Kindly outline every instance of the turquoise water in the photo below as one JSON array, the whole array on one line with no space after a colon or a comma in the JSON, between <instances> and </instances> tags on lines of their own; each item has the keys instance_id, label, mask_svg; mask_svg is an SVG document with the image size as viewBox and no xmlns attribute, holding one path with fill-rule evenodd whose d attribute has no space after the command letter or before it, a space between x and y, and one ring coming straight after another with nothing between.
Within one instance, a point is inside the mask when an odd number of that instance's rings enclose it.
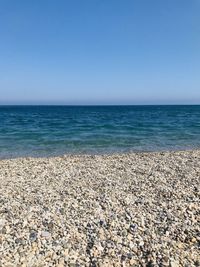
<instances>
[{"instance_id":1,"label":"turquoise water","mask_svg":"<svg viewBox=\"0 0 200 267\"><path fill-rule=\"evenodd\" d=\"M24 156L44 156L59 155L69 153L105 153L135 151L151 151L189 149L194 148L200 148L200 106L0 106L0 158Z\"/></svg>"}]
</instances>

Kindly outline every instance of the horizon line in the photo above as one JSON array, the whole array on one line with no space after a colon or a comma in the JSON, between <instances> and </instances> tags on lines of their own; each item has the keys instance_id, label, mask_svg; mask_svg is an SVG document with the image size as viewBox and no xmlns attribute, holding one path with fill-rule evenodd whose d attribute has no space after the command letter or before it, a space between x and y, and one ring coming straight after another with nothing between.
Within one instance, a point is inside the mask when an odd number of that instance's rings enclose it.
<instances>
[{"instance_id":1,"label":"horizon line","mask_svg":"<svg viewBox=\"0 0 200 267\"><path fill-rule=\"evenodd\" d=\"M200 103L192 104L187 103L179 104L181 103L164 104L160 103L162 104L1 104L0 102L0 106L199 106L200 104Z\"/></svg>"}]
</instances>

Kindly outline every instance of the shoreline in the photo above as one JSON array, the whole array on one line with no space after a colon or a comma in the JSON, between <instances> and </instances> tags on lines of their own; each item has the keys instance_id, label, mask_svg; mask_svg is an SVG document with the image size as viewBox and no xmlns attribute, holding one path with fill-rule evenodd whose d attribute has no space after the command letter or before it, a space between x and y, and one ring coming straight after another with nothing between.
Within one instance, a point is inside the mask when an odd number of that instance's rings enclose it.
<instances>
[{"instance_id":1,"label":"shoreline","mask_svg":"<svg viewBox=\"0 0 200 267\"><path fill-rule=\"evenodd\" d=\"M67 155L52 157L36 158L32 157L7 159L0 160L0 266L21 266L25 267L42 266L104 266L169 266L173 267L200 266L199 248L200 240L200 149L179 151L118 153L110 155Z\"/></svg>"},{"instance_id":2,"label":"shoreline","mask_svg":"<svg viewBox=\"0 0 200 267\"><path fill-rule=\"evenodd\" d=\"M75 153L65 153L40 156L40 155L36 156L32 155L25 155L6 157L0 157L0 161L9 160L28 159L49 159L53 158L80 157L104 157L115 156L134 155L134 154L138 155L143 154L151 156L151 154L160 154L175 153L196 152L200 151L200 148L198 147L196 148L180 149L156 150L152 150L132 151L110 152L100 153L102 152L96 153L89 152Z\"/></svg>"}]
</instances>

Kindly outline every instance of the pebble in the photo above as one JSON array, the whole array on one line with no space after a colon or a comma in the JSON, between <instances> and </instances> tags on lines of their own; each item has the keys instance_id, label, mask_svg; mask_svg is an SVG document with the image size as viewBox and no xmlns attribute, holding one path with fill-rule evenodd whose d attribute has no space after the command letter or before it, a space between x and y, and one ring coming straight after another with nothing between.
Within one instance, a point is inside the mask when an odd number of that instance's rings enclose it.
<instances>
[{"instance_id":1,"label":"pebble","mask_svg":"<svg viewBox=\"0 0 200 267\"><path fill-rule=\"evenodd\" d=\"M42 231L41 233L41 237L47 238L47 239L51 237L51 233L50 233L46 231Z\"/></svg>"},{"instance_id":2,"label":"pebble","mask_svg":"<svg viewBox=\"0 0 200 267\"><path fill-rule=\"evenodd\" d=\"M170 262L170 267L179 267L179 261L177 260L171 259Z\"/></svg>"},{"instance_id":3,"label":"pebble","mask_svg":"<svg viewBox=\"0 0 200 267\"><path fill-rule=\"evenodd\" d=\"M33 242L37 239L37 232L31 232L29 236L30 241Z\"/></svg>"},{"instance_id":4,"label":"pebble","mask_svg":"<svg viewBox=\"0 0 200 267\"><path fill-rule=\"evenodd\" d=\"M200 150L188 151L158 153L134 153L103 155L67 155L62 157L42 158L23 158L0 161L0 266L17 266L30 267L43 266L54 267L83 266L90 267L109 266L119 267L124 266L155 267L159 266L182 267L190 266L194 267L199 266L199 245L200 239L198 235L200 231L199 219L200 209Z\"/></svg>"}]
</instances>

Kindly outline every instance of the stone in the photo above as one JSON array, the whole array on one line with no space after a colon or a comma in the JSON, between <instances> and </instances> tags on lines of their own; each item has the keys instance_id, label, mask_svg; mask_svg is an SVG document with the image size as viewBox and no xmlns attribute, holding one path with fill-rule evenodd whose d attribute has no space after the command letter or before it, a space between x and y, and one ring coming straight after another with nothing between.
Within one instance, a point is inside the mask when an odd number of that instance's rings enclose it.
<instances>
[{"instance_id":1,"label":"stone","mask_svg":"<svg viewBox=\"0 0 200 267\"><path fill-rule=\"evenodd\" d=\"M171 259L170 262L170 267L179 267L179 261L174 259Z\"/></svg>"},{"instance_id":2,"label":"stone","mask_svg":"<svg viewBox=\"0 0 200 267\"><path fill-rule=\"evenodd\" d=\"M41 237L48 239L51 237L51 233L47 231L42 231L41 233Z\"/></svg>"},{"instance_id":3,"label":"stone","mask_svg":"<svg viewBox=\"0 0 200 267\"><path fill-rule=\"evenodd\" d=\"M37 232L33 231L32 231L29 236L29 240L32 242L36 241L37 237Z\"/></svg>"}]
</instances>

